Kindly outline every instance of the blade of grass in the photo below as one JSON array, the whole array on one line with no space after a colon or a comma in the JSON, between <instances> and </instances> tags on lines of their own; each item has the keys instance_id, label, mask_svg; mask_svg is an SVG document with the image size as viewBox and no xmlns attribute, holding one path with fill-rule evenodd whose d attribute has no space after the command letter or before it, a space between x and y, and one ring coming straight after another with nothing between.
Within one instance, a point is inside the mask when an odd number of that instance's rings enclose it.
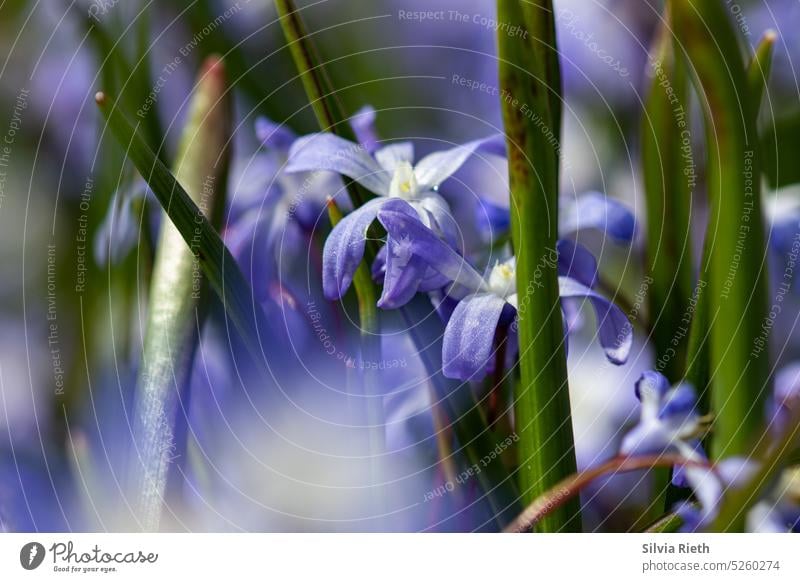
<instances>
[{"instance_id":1,"label":"blade of grass","mask_svg":"<svg viewBox=\"0 0 800 582\"><path fill-rule=\"evenodd\" d=\"M560 79L554 33L554 15L551 1L521 2L517 0L499 0L497 4L498 20L526 32L521 35L498 34L503 116L508 145L509 175L511 194L511 233L516 256L517 289L520 297L518 313L521 377L515 391L515 422L520 439L519 474L523 499L529 503L564 478L576 471L562 322L556 269L542 266L542 261L555 248L557 236L558 184L560 112ZM579 502L571 498L537 523L539 531L581 531Z\"/></svg>"},{"instance_id":2,"label":"blade of grass","mask_svg":"<svg viewBox=\"0 0 800 582\"><path fill-rule=\"evenodd\" d=\"M366 413L368 450L369 454L372 483L373 503L376 511L383 514L385 503L383 497L378 489L381 479L380 461L385 450L385 418L382 393L378 390L379 380L375 369L370 365L365 365L362 370ZM361 338L361 353L362 361L368 363L376 363L381 361L381 345L380 340L376 290L366 263L362 261L353 277L353 284L357 297ZM329 199L327 206L331 226L335 227L342 219L343 215L333 200Z\"/></svg>"},{"instance_id":3,"label":"blade of grass","mask_svg":"<svg viewBox=\"0 0 800 582\"><path fill-rule=\"evenodd\" d=\"M646 204L647 236L645 240L645 272L651 281L647 297L651 338L655 349L656 369L661 372L674 384L684 375L688 332L691 319L690 301L693 296L693 271L691 253L691 224L692 192L696 182L691 140L687 77L683 61L676 57L669 5L663 16L648 59L650 79L642 123L642 145L641 154ZM670 469L655 470L653 489L657 496L650 505L650 512L641 519L652 520L671 503Z\"/></svg>"},{"instance_id":4,"label":"blade of grass","mask_svg":"<svg viewBox=\"0 0 800 582\"><path fill-rule=\"evenodd\" d=\"M765 32L747 68L748 88L751 98L753 104L756 109L755 114L757 115L765 95L772 66L772 61L774 49L774 45L777 37L775 31L770 30Z\"/></svg>"},{"instance_id":5,"label":"blade of grass","mask_svg":"<svg viewBox=\"0 0 800 582\"><path fill-rule=\"evenodd\" d=\"M264 374L269 373L259 341L259 332L268 329L261 307L255 299L252 290L227 247L209 221L180 184L144 141L139 126L132 126L116 102L103 92L96 94L96 101L107 122L107 128L127 150L127 154L150 187L171 221L176 227L187 244L196 249L196 257L211 287L219 297L228 316L242 337L255 364L262 367Z\"/></svg>"},{"instance_id":6,"label":"blade of grass","mask_svg":"<svg viewBox=\"0 0 800 582\"><path fill-rule=\"evenodd\" d=\"M684 318L690 316L689 307L693 292L693 272L691 254L691 204L694 179L688 104L688 80L682 61L675 58L674 42L670 26L670 14L666 10L649 59L651 76L642 125L642 160L646 201L647 231L645 257L645 271L652 280L648 295L649 316L658 369L674 383L681 379L685 369L686 333Z\"/></svg>"},{"instance_id":7,"label":"blade of grass","mask_svg":"<svg viewBox=\"0 0 800 582\"><path fill-rule=\"evenodd\" d=\"M355 142L355 137L350 126L346 121L347 116L314 44L308 35L304 22L293 0L274 0L287 43L307 96L321 130L330 132ZM358 207L371 197L356 183L349 179L344 180L353 205Z\"/></svg>"},{"instance_id":8,"label":"blade of grass","mask_svg":"<svg viewBox=\"0 0 800 582\"><path fill-rule=\"evenodd\" d=\"M136 517L144 531L158 531L170 468L174 457L181 457L185 451L186 431L181 429L180 413L186 414L189 396L187 384L198 334L205 312L201 299L202 283L193 251L165 213L152 276L143 353L136 386L133 427L133 439L137 453L131 457L129 473ZM219 223L223 206L230 149L231 113L223 64L215 57L210 57L202 67L192 98L189 118L184 130L175 165L175 176L206 217Z\"/></svg>"},{"instance_id":9,"label":"blade of grass","mask_svg":"<svg viewBox=\"0 0 800 582\"><path fill-rule=\"evenodd\" d=\"M756 128L756 108L749 91L747 76L738 39L722 3L717 0L673 0L674 29L688 59L690 71L703 108L708 152L708 187L711 213L705 240L709 279L706 305L710 337L709 361L711 377L711 398L715 419L711 450L713 458L747 452L753 439L759 437L765 396L769 388L768 361L751 354L767 314L767 293L764 258L765 253L759 179L760 158Z\"/></svg>"}]
</instances>

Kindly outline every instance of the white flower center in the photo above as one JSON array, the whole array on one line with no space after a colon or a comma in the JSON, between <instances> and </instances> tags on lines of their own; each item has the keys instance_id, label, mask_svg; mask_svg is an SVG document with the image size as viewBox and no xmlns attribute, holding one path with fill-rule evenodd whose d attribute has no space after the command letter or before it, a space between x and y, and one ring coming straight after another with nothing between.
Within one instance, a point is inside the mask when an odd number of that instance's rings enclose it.
<instances>
[{"instance_id":1,"label":"white flower center","mask_svg":"<svg viewBox=\"0 0 800 582\"><path fill-rule=\"evenodd\" d=\"M516 293L516 273L514 264L507 263L496 263L490 272L488 284L491 291L504 299L515 293Z\"/></svg>"},{"instance_id":2,"label":"white flower center","mask_svg":"<svg viewBox=\"0 0 800 582\"><path fill-rule=\"evenodd\" d=\"M407 161L399 162L394 171L390 187L390 197L398 197L409 200L416 198L418 191L418 184L411 164Z\"/></svg>"}]
</instances>

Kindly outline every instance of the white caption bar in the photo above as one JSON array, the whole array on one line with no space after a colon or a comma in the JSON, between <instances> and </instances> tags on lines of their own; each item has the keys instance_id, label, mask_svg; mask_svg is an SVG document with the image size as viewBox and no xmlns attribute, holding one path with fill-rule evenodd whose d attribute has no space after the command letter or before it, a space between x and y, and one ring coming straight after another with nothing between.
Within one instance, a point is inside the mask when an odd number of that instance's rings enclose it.
<instances>
[{"instance_id":1,"label":"white caption bar","mask_svg":"<svg viewBox=\"0 0 800 582\"><path fill-rule=\"evenodd\" d=\"M800 539L791 535L569 534L543 535L498 534L36 534L0 534L0 580L46 580L83 579L124 581L161 580L171 576L202 575L202 579L247 580L403 581L432 580L568 579L659 580L748 580L800 580Z\"/></svg>"}]
</instances>

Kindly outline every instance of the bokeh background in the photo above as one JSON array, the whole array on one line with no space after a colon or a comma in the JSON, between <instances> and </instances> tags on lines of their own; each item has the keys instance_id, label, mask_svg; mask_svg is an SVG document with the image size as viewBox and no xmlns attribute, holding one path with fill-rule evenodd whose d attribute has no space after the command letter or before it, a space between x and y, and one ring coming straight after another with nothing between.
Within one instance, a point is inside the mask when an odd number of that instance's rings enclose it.
<instances>
[{"instance_id":1,"label":"bokeh background","mask_svg":"<svg viewBox=\"0 0 800 582\"><path fill-rule=\"evenodd\" d=\"M0 4L0 169L0 531L136 529L124 492L124 459L128 453L132 391L142 344L148 259L141 243L157 229L158 213L153 199L137 198L127 207L120 193L141 187L131 166L122 162L124 151L107 135L93 96L109 82L101 40L91 30L99 25L133 65L139 61L138 47L144 46L166 153L173 156L196 73L206 55L223 53L235 101L234 161L229 181L229 198L267 195L254 121L262 115L304 134L317 129L269 0L60 1L7 0ZM254 385L229 354L238 350L222 316L212 307L195 359L191 400L186 409L191 433L187 450L175 452L181 478L164 528L180 530L471 530L489 527L489 508L470 501L475 483L428 503L425 496L441 484L441 467L437 466L422 365L398 323L388 320L383 349L399 362L386 378L387 454L380 465L382 487L389 502L380 513L369 508L371 469L361 445L363 429L352 425L343 389L347 369L328 358L306 307L314 301L328 330L350 325L337 319L319 293L318 267L301 242L287 234L278 255L257 254L247 266L253 278L266 285L265 310L286 325L264 345L288 351L281 380L273 386ZM501 130L493 2L486 0L375 0L297 2L348 112L372 104L383 139L415 139L421 154ZM663 6L655 0L555 0L565 90L562 197L567 200L592 189L603 192L643 215L638 138L648 51ZM638 328L632 360L620 369L608 364L588 333L570 344L570 376L579 464L585 468L613 456L624 429L636 419L632 382L653 362L650 348ZM797 106L800 4L791 0L739 0L728 5L751 46L768 27L779 32L765 117ZM467 245L485 242L475 219L476 192L501 208L509 204L502 161L490 172L484 165L466 166L442 194L454 201ZM588 528L626 529L646 495L640 474L597 486L584 496ZM589 240L611 285L637 314L643 308L640 240L629 249ZM798 203L796 188L766 191L771 216L786 216ZM774 335L778 361L789 363L799 347L790 321ZM693 221L702 227L704 214L700 183ZM405 15L433 10L442 16L421 21ZM696 147L696 159L702 176L703 151ZM695 135L703 135L695 106Z\"/></svg>"}]
</instances>

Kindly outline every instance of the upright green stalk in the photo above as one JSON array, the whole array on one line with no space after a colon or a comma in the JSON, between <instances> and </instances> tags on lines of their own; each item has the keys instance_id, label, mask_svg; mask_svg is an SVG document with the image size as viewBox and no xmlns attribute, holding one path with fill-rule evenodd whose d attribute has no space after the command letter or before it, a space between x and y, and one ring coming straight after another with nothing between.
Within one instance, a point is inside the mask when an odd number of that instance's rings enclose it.
<instances>
[{"instance_id":1,"label":"upright green stalk","mask_svg":"<svg viewBox=\"0 0 800 582\"><path fill-rule=\"evenodd\" d=\"M181 434L181 413L188 405L187 383L197 339L197 332L203 318L201 298L205 285L195 257L196 248L190 248L165 213L153 271L143 354L136 389L133 436L137 454L132 455L130 470L136 515L144 531L158 530L170 466L176 453L185 449L185 433ZM211 56L201 71L193 100L189 119L184 131L175 167L176 178L207 218L218 221L223 207L228 160L231 116L222 62Z\"/></svg>"},{"instance_id":2,"label":"upright green stalk","mask_svg":"<svg viewBox=\"0 0 800 582\"><path fill-rule=\"evenodd\" d=\"M690 301L694 296L691 251L691 199L696 180L691 145L687 92L688 81L682 60L675 58L674 41L667 10L650 55L648 69L651 76L642 127L642 159L646 205L647 230L644 273L650 278L648 298L649 315L656 354L656 367L674 383L681 379L685 367L686 338L691 320Z\"/></svg>"},{"instance_id":3,"label":"upright green stalk","mask_svg":"<svg viewBox=\"0 0 800 582\"><path fill-rule=\"evenodd\" d=\"M338 98L333 85L319 56L316 47L308 35L305 25L293 0L274 0L288 46L301 79L309 101L321 130L331 132L347 139L353 140L354 136L349 124L345 123L347 117L343 106ZM368 197L358 184L348 179L346 183L351 200L355 206L360 206Z\"/></svg>"},{"instance_id":4,"label":"upright green stalk","mask_svg":"<svg viewBox=\"0 0 800 582\"><path fill-rule=\"evenodd\" d=\"M507 140L511 197L512 240L516 251L521 379L515 390L515 421L520 440L519 461L520 485L524 502L529 503L576 470L562 321L556 268L550 258L557 241L558 179L560 142L560 81L558 73L558 58L554 35L554 15L551 1L498 0L498 21L521 28L524 34L514 36L499 32L501 100ZM538 531L581 530L578 500L573 498L537 523Z\"/></svg>"},{"instance_id":5,"label":"upright green stalk","mask_svg":"<svg viewBox=\"0 0 800 582\"><path fill-rule=\"evenodd\" d=\"M756 127L757 108L751 95L741 49L729 16L720 0L673 0L674 30L688 58L691 72L704 112L708 158L708 183L710 214L705 243L709 281L706 305L710 338L709 367L712 392L711 401L715 419L711 451L713 458L735 454L745 454L760 434L764 398L768 392L768 359L752 354L767 315L767 294L764 238L760 194L760 157Z\"/></svg>"}]
</instances>

